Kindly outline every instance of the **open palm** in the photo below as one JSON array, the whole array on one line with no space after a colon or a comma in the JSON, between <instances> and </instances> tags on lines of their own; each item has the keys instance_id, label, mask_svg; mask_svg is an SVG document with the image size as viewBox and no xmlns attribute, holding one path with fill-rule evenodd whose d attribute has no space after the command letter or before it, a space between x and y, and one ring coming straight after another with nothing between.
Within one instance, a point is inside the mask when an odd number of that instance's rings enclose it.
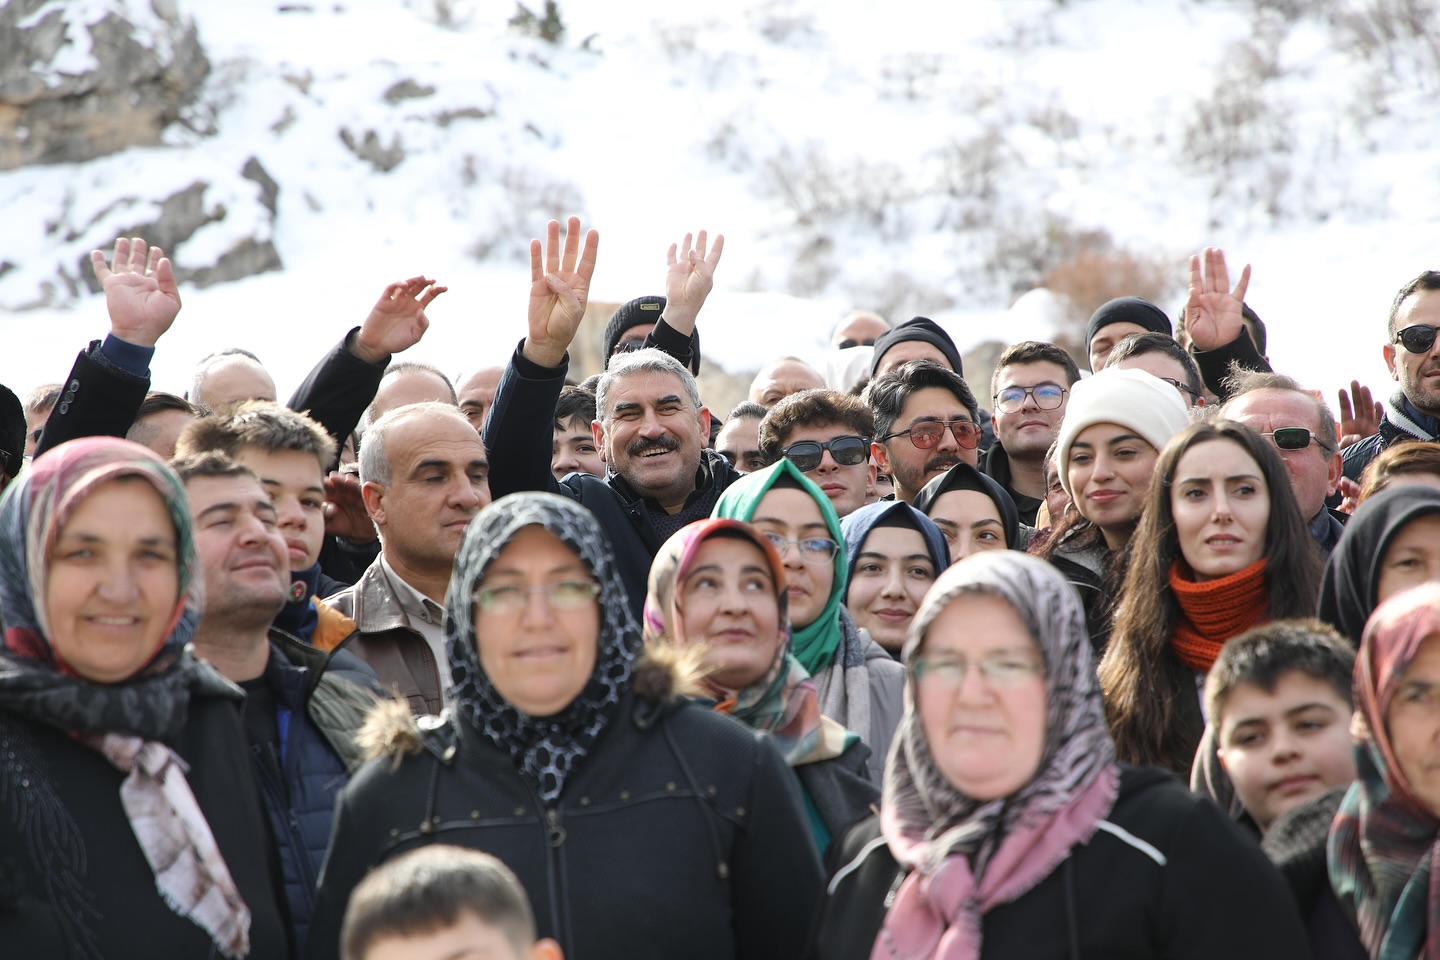
<instances>
[{"instance_id":1,"label":"open palm","mask_svg":"<svg viewBox=\"0 0 1440 960\"><path fill-rule=\"evenodd\" d=\"M159 247L148 248L144 240L120 238L115 243L111 264L107 266L103 252L95 249L91 254L92 268L105 293L112 333L121 339L138 345L152 347L173 323L181 307L178 287L171 262Z\"/></svg>"},{"instance_id":2,"label":"open palm","mask_svg":"<svg viewBox=\"0 0 1440 960\"><path fill-rule=\"evenodd\" d=\"M583 251L580 245L580 219L572 216L568 221L562 252L559 221L549 221L544 248L538 239L530 241L532 284L528 306L528 335L525 350L530 359L547 366L557 366L575 335L584 313L598 249L598 233L592 229L585 236Z\"/></svg>"},{"instance_id":3,"label":"open palm","mask_svg":"<svg viewBox=\"0 0 1440 960\"><path fill-rule=\"evenodd\" d=\"M1208 247L1204 252L1204 268L1202 273L1201 255L1190 258L1189 294L1185 308L1185 328L1197 350L1211 350L1231 342L1240 335L1243 319L1242 308L1251 273L1250 264L1245 266L1235 287L1231 291L1223 250Z\"/></svg>"}]
</instances>

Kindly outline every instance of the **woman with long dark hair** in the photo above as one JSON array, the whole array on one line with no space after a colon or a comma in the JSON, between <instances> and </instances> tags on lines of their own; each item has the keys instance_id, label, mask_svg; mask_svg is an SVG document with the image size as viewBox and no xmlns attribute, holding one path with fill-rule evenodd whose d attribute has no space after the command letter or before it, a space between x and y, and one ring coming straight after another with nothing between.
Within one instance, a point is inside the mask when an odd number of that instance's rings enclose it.
<instances>
[{"instance_id":1,"label":"woman with long dark hair","mask_svg":"<svg viewBox=\"0 0 1440 960\"><path fill-rule=\"evenodd\" d=\"M1232 420L1197 423L1176 435L1162 451L1139 526L1131 544L1131 558L1111 640L1099 670L1109 724L1119 757L1127 763L1160 765L1188 778L1204 727L1199 686L1226 641L1267 620L1312 615L1319 587L1320 557L1294 498L1284 465L1268 440Z\"/></svg>"}]
</instances>

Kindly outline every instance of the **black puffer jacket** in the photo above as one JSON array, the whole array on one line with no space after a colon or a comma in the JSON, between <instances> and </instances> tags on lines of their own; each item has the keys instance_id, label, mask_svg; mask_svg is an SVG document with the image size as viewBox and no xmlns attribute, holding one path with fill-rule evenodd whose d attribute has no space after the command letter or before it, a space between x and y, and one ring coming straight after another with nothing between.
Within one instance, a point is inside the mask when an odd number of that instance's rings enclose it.
<instances>
[{"instance_id":1,"label":"black puffer jacket","mask_svg":"<svg viewBox=\"0 0 1440 960\"><path fill-rule=\"evenodd\" d=\"M980 957L1070 960L1127 958L1297 960L1309 956L1305 933L1283 880L1252 841L1239 833L1209 801L1193 795L1162 770L1121 767L1120 794L1112 811L1096 834L1028 893L983 915ZM808 957L818 960L867 960L884 921L890 895L904 877L880 834L878 818L872 817L853 828L827 859L835 869Z\"/></svg>"},{"instance_id":2,"label":"black puffer jacket","mask_svg":"<svg viewBox=\"0 0 1440 960\"><path fill-rule=\"evenodd\" d=\"M657 705L629 694L620 703L617 716L567 783L560 800L548 809L508 755L464 722L426 718L423 740L404 706L384 708L391 723L388 750L361 770L341 797L305 954L314 960L335 960L343 910L354 887L371 867L409 849L435 842L478 848L498 857L517 873L532 903L540 935L558 939L568 960L792 960L799 955L822 891L823 877L795 778L768 738L733 720L692 704Z\"/></svg>"}]
</instances>

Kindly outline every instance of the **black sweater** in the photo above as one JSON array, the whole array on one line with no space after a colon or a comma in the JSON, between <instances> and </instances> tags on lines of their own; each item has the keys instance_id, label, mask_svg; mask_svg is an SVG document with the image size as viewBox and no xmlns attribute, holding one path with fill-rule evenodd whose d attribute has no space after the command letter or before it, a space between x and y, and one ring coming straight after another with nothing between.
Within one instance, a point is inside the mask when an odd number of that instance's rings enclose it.
<instances>
[{"instance_id":1,"label":"black sweater","mask_svg":"<svg viewBox=\"0 0 1440 960\"><path fill-rule=\"evenodd\" d=\"M1191 794L1163 770L1122 767L1120 795L1103 828L1028 893L983 915L981 957L1074 960L1078 958L1253 958L1257 960L1299 960L1308 956L1306 936L1285 883L1252 841L1239 833L1209 801ZM902 874L880 834L878 818L872 817L853 828L831 851L830 862L836 867L808 955L816 960L867 960L884 919L889 895Z\"/></svg>"}]
</instances>

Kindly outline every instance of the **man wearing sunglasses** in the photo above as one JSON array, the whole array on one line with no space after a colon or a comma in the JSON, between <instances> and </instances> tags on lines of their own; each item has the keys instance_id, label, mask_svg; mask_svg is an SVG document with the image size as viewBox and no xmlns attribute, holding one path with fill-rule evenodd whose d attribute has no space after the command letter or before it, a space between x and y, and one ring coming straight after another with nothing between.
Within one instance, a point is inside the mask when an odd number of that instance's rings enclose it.
<instances>
[{"instance_id":1,"label":"man wearing sunglasses","mask_svg":"<svg viewBox=\"0 0 1440 960\"><path fill-rule=\"evenodd\" d=\"M1402 287L1392 303L1383 354L1392 376L1400 388L1386 401L1378 432L1347 447L1343 454L1344 475L1357 481L1364 468L1384 448L1397 441L1411 439L1435 441L1440 438L1440 351L1435 333L1440 326L1440 271L1425 271Z\"/></svg>"},{"instance_id":2,"label":"man wearing sunglasses","mask_svg":"<svg viewBox=\"0 0 1440 960\"><path fill-rule=\"evenodd\" d=\"M999 358L992 379L993 424L996 440L984 457L983 472L999 483L1015 502L1021 523L1033 527L1045 494L1044 459L1060 428L1071 388L1079 378L1078 365L1063 348L1048 342L1026 341L1009 347Z\"/></svg>"},{"instance_id":3,"label":"man wearing sunglasses","mask_svg":"<svg viewBox=\"0 0 1440 960\"><path fill-rule=\"evenodd\" d=\"M860 346L873 346L878 338L885 334L891 327L879 314L858 309L845 317L836 328L832 336L831 349L840 350Z\"/></svg>"},{"instance_id":4,"label":"man wearing sunglasses","mask_svg":"<svg viewBox=\"0 0 1440 960\"><path fill-rule=\"evenodd\" d=\"M1326 498L1336 492L1341 476L1341 458L1337 447L1335 421L1327 407L1290 376L1246 370L1231 377L1231 398L1220 408L1219 417L1238 421L1272 442L1285 465L1297 504L1307 521L1313 538L1327 557L1343 530L1343 523L1326 508Z\"/></svg>"},{"instance_id":5,"label":"man wearing sunglasses","mask_svg":"<svg viewBox=\"0 0 1440 960\"><path fill-rule=\"evenodd\" d=\"M951 370L925 359L906 363L871 380L862 397L874 414L876 431L871 451L879 469L893 477L897 499L911 502L927 482L961 461L977 466L981 434L978 403L964 379Z\"/></svg>"},{"instance_id":6,"label":"man wearing sunglasses","mask_svg":"<svg viewBox=\"0 0 1440 960\"><path fill-rule=\"evenodd\" d=\"M876 467L871 458L871 439L874 435L874 415L860 399L830 390L809 390L786 398L775 405L760 423L759 442L761 454L767 465L786 457L822 489L842 519L864 505L876 482Z\"/></svg>"}]
</instances>

